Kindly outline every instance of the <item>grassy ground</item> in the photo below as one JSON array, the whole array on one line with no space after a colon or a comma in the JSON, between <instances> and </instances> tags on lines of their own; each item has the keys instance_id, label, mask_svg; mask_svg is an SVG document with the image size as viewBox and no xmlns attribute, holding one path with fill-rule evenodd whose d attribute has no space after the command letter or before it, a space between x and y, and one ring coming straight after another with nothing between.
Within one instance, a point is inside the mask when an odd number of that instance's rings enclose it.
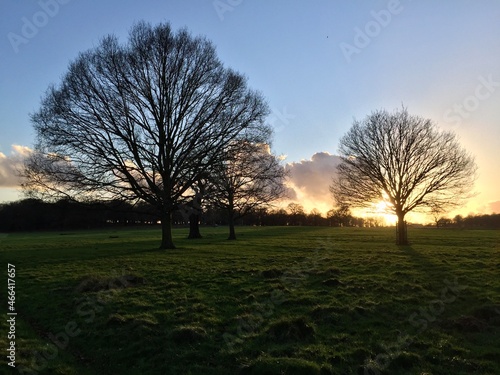
<instances>
[{"instance_id":1,"label":"grassy ground","mask_svg":"<svg viewBox=\"0 0 500 375\"><path fill-rule=\"evenodd\" d=\"M3 270L0 294L4 302L7 295L7 262L16 266L16 369L11 373L38 374L404 374L500 374L500 232L415 229L408 232L413 245L402 248L393 245L393 229L320 228L308 227L263 228L238 228L239 238L236 242L226 241L226 228L203 228L203 240L186 240L186 230L175 230L176 251L158 251L159 234L158 230L133 230L4 235L0 240L0 258ZM0 351L7 353L7 305L2 303ZM9 373L5 358L2 353L0 373Z\"/></svg>"}]
</instances>

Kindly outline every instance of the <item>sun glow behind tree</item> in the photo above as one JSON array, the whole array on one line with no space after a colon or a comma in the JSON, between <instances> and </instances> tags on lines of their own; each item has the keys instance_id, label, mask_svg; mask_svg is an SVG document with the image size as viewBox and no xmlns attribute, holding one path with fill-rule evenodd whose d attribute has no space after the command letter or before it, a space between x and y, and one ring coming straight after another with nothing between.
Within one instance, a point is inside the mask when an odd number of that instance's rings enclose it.
<instances>
[{"instance_id":1,"label":"sun glow behind tree","mask_svg":"<svg viewBox=\"0 0 500 375\"><path fill-rule=\"evenodd\" d=\"M341 139L339 150L342 160L337 169L337 173L331 186L331 192L339 205L369 209L376 207L382 202L388 202L388 206L398 217L397 243L401 245L408 244L405 219L406 213L435 210L438 206L441 210L459 205L471 196L477 169L474 158L463 149L454 133L441 131L430 120L410 115L405 107L392 113L382 110L374 112L362 121L355 121L348 133Z\"/></svg>"}]
</instances>

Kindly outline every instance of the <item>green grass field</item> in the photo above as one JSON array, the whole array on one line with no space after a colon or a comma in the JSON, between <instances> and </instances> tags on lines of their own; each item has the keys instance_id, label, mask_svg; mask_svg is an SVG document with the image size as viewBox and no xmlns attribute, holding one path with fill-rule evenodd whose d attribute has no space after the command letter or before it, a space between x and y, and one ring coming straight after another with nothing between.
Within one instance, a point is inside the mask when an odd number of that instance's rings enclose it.
<instances>
[{"instance_id":1,"label":"green grass field","mask_svg":"<svg viewBox=\"0 0 500 375\"><path fill-rule=\"evenodd\" d=\"M0 258L2 262L2 302L7 298L7 263L15 264L16 274L16 368L10 371L5 355L8 351L7 303L2 304L0 373L37 374L417 374L500 374L500 231L409 229L411 246L400 248L394 245L394 229L325 228L321 227L237 227L238 241L227 241L227 228L202 228L204 239L186 240L187 230L179 229L173 231L178 250L158 251L160 233L156 229L93 231L62 233L13 234L0 236Z\"/></svg>"}]
</instances>

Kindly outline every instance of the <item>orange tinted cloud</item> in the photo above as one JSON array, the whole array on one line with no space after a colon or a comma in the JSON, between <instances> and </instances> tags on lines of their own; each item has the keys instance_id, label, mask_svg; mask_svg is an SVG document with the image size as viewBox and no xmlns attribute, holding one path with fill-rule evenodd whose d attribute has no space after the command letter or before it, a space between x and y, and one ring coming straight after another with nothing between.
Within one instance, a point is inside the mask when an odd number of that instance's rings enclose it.
<instances>
[{"instance_id":1,"label":"orange tinted cloud","mask_svg":"<svg viewBox=\"0 0 500 375\"><path fill-rule=\"evenodd\" d=\"M333 202L329 189L338 164L340 163L340 158L327 152L318 152L313 155L310 160L303 160L299 162L288 163L286 167L290 175L288 184L290 189L294 192L294 195L305 208L309 210L316 208L325 213L328 209L332 208Z\"/></svg>"},{"instance_id":2,"label":"orange tinted cloud","mask_svg":"<svg viewBox=\"0 0 500 375\"><path fill-rule=\"evenodd\" d=\"M18 187L20 183L20 180L18 176L18 172L22 166L23 159L33 151L29 148L24 146L16 145L12 145L12 153L8 156L0 152L0 188L10 187Z\"/></svg>"},{"instance_id":3,"label":"orange tinted cloud","mask_svg":"<svg viewBox=\"0 0 500 375\"><path fill-rule=\"evenodd\" d=\"M490 213L500 213L500 201L497 201L489 203L489 207Z\"/></svg>"}]
</instances>

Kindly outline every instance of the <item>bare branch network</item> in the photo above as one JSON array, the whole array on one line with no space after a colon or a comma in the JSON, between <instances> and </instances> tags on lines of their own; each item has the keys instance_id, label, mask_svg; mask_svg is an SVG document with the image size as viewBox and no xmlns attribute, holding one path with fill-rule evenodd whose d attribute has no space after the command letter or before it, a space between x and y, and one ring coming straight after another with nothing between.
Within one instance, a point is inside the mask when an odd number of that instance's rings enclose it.
<instances>
[{"instance_id":1,"label":"bare branch network","mask_svg":"<svg viewBox=\"0 0 500 375\"><path fill-rule=\"evenodd\" d=\"M338 167L338 173L331 187L331 191L337 203L342 206L368 207L382 200L387 201L401 223L408 212L419 209L436 211L458 205L471 195L477 168L473 158L461 147L454 133L441 131L429 120L408 114L406 108L390 113L384 110L374 112L363 121L355 121L349 132L341 139L339 150L342 162Z\"/></svg>"},{"instance_id":2,"label":"bare branch network","mask_svg":"<svg viewBox=\"0 0 500 375\"><path fill-rule=\"evenodd\" d=\"M220 162L215 165L213 176L208 195L212 205L227 210L230 228L229 239L235 239L234 221L246 215L256 208L265 206L285 196L286 188L284 183L287 174L278 157L271 153L268 145L241 140L231 143L224 153Z\"/></svg>"},{"instance_id":3,"label":"bare branch network","mask_svg":"<svg viewBox=\"0 0 500 375\"><path fill-rule=\"evenodd\" d=\"M265 128L264 121L269 112L267 104L261 95L247 87L246 79L240 74L222 65L211 42L201 37L192 37L185 29L174 33L167 23L154 27L141 22L132 28L127 45L120 45L115 36L105 37L98 47L83 53L71 64L60 85L49 88L42 102L40 110L32 116L38 142L36 152L26 165L25 176L29 178L24 188L38 194L47 193L54 197L62 195L77 198L142 200L158 208L164 215L162 221L168 222L173 210L187 200L191 187L219 161L223 150L242 133L252 134L252 129ZM173 247L171 239L165 238L162 247ZM270 134L266 131L255 134Z\"/></svg>"}]
</instances>

